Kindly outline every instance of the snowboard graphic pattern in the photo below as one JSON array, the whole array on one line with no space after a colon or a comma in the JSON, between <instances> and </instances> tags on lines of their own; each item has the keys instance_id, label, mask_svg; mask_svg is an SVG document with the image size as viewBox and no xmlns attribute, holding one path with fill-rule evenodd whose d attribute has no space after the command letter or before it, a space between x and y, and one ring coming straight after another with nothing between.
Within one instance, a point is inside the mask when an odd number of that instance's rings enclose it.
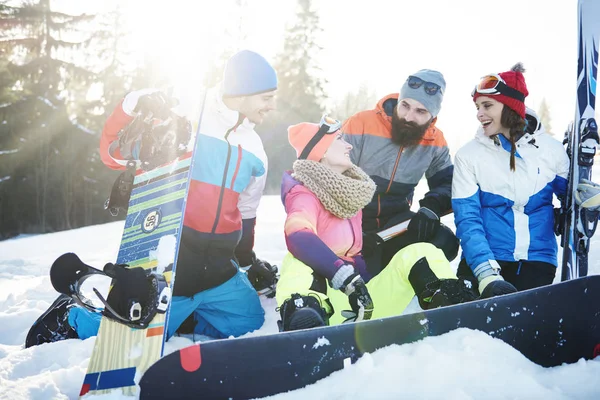
<instances>
[{"instance_id":1,"label":"snowboard graphic pattern","mask_svg":"<svg viewBox=\"0 0 600 400\"><path fill-rule=\"evenodd\" d=\"M147 172L138 170L135 178L117 261L118 264L127 264L131 267L139 267L162 271L169 270L175 258L162 262L168 265L159 265L159 243L172 248L166 250L176 256L174 252L182 227L192 153L189 152L176 161ZM102 394L114 389L123 388L123 394L136 395L137 387L135 381L136 375L140 375L161 356L164 342L166 314L157 314L147 329L134 329L106 317L102 318L94 349L80 394ZM170 281L170 272L165 272L166 279Z\"/></svg>"}]
</instances>

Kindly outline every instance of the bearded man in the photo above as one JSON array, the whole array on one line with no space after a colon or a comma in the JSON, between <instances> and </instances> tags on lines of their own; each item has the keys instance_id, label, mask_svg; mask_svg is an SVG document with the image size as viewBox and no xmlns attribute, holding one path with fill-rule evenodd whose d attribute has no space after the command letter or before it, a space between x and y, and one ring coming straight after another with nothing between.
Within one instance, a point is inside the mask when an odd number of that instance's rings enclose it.
<instances>
[{"instance_id":1,"label":"bearded man","mask_svg":"<svg viewBox=\"0 0 600 400\"><path fill-rule=\"evenodd\" d=\"M350 156L352 161L367 173L378 185L372 201L363 209L363 221L364 241L363 250L370 272L377 274L401 248L416 242L430 242L442 249L449 260L454 259L458 252L458 241L452 231L440 223L440 217L451 210L451 194L453 167L446 141L441 130L435 127L446 87L444 76L438 71L423 69L409 76L398 93L387 95L379 101L375 109L360 112L347 119L342 128L344 139L353 146ZM406 233L384 243L374 234L410 218L411 220ZM415 188L424 175L430 189L419 202L420 207L416 213L410 212Z\"/></svg>"}]
</instances>

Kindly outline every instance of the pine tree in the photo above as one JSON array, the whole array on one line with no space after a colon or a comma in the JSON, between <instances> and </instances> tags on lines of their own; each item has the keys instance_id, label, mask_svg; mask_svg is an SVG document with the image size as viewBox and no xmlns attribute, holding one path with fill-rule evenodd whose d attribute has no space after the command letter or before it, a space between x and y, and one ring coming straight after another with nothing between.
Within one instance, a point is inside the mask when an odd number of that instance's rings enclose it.
<instances>
[{"instance_id":1,"label":"pine tree","mask_svg":"<svg viewBox=\"0 0 600 400\"><path fill-rule=\"evenodd\" d=\"M50 0L39 0L35 2L21 2L20 6L8 6L5 1L0 10L0 26L2 26L2 40L3 48L10 60L9 68L15 80L15 84L24 95L32 94L51 99L58 98L65 95L69 81L76 79L88 80L92 74L89 70L74 62L76 52L87 44L89 40L89 34L84 34L87 23L91 22L95 16L85 14L79 15L72 15L51 10Z\"/></svg>"},{"instance_id":2,"label":"pine tree","mask_svg":"<svg viewBox=\"0 0 600 400\"><path fill-rule=\"evenodd\" d=\"M323 112L323 105L326 100L324 89L326 81L322 76L322 72L318 64L319 54L322 48L318 43L321 30L318 13L313 9L311 0L298 0L295 19L288 27L285 34L283 50L276 58L274 66L278 74L277 110L258 129L265 143L265 149L269 158L269 173L266 189L267 193L278 193L280 188L282 172L290 168L295 157L295 152L289 144L287 137L287 126L301 122L319 122Z\"/></svg>"},{"instance_id":3,"label":"pine tree","mask_svg":"<svg viewBox=\"0 0 600 400\"><path fill-rule=\"evenodd\" d=\"M550 135L555 135L552 131L551 119L548 105L545 98L543 98L541 102L537 113L540 120L546 132Z\"/></svg>"},{"instance_id":4,"label":"pine tree","mask_svg":"<svg viewBox=\"0 0 600 400\"><path fill-rule=\"evenodd\" d=\"M99 130L112 107L124 93L131 78L123 78L127 73L119 71L117 44L120 32L108 16L80 15L54 11L49 0L0 2L0 122L0 211L0 238L27 232L33 233L54 231L107 221L109 217L102 207L115 175L103 166L98 157ZM88 89L99 82L103 83L100 98L90 102L86 100Z\"/></svg>"},{"instance_id":5,"label":"pine tree","mask_svg":"<svg viewBox=\"0 0 600 400\"><path fill-rule=\"evenodd\" d=\"M224 27L222 40L227 43L220 55L216 58L215 62L210 65L208 70L205 75L204 83L207 88L212 87L221 81L225 67L229 58L243 48L243 44L247 38L245 31L245 20L247 13L247 0L235 0L233 7L227 11L232 24Z\"/></svg>"},{"instance_id":6,"label":"pine tree","mask_svg":"<svg viewBox=\"0 0 600 400\"><path fill-rule=\"evenodd\" d=\"M319 55L322 48L318 43L321 30L318 13L312 9L312 0L298 0L296 19L287 29L285 36L283 52L278 55L274 64L279 74L278 93L278 114L283 115L285 119L293 123L305 121L319 121L323 110L322 105L326 98L324 88L326 81L322 76L322 71L318 64Z\"/></svg>"},{"instance_id":7,"label":"pine tree","mask_svg":"<svg viewBox=\"0 0 600 400\"><path fill-rule=\"evenodd\" d=\"M370 89L366 83L362 83L356 91L346 93L342 98L335 102L331 109L331 116L342 121L348 118L358 112L365 110L374 108L378 100L374 91Z\"/></svg>"}]
</instances>

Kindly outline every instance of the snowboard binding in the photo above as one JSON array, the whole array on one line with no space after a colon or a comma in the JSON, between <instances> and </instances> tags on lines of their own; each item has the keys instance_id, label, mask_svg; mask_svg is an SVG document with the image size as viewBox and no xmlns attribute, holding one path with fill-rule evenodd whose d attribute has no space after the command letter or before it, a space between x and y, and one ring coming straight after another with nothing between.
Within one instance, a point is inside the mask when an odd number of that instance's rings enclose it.
<instances>
[{"instance_id":1,"label":"snowboard binding","mask_svg":"<svg viewBox=\"0 0 600 400\"><path fill-rule=\"evenodd\" d=\"M66 253L59 257L53 264L50 271L52 285L59 292L71 297L79 305L93 312L102 312L104 316L137 329L146 329L157 313L166 313L171 299L171 290L163 275L148 271L140 267L130 268L125 264L119 264L107 263L102 271L83 263L75 253ZM95 287L93 291L104 305L104 309L94 306L92 302L81 293L81 288L84 281L94 275L103 275L113 278L112 287L106 299Z\"/></svg>"},{"instance_id":2,"label":"snowboard binding","mask_svg":"<svg viewBox=\"0 0 600 400\"><path fill-rule=\"evenodd\" d=\"M104 205L104 209L109 211L112 216L117 217L121 209L127 212L131 193L134 181L136 168L136 163L131 160L127 162L126 170L121 173L114 183L111 192L110 196L106 201Z\"/></svg>"}]
</instances>

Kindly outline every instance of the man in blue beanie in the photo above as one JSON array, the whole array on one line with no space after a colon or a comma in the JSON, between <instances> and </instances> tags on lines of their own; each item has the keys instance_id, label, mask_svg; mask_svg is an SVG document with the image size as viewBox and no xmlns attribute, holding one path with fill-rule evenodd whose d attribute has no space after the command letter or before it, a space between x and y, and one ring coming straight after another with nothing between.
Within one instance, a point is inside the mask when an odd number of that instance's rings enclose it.
<instances>
[{"instance_id":1,"label":"man in blue beanie","mask_svg":"<svg viewBox=\"0 0 600 400\"><path fill-rule=\"evenodd\" d=\"M253 250L256 213L265 185L268 163L261 139L254 129L275 106L277 79L276 71L265 58L254 52L245 49L232 56L227 63L221 84L207 91L197 143L183 226L181 243L178 251L177 272L167 330L167 339L176 332L201 334L216 338L236 337L260 328L264 322L264 311L261 305L258 292L267 293L275 291L277 268L257 258ZM120 135L137 114L140 107L148 109L155 116L164 114L175 102L157 89L144 89L128 93L106 121L101 138L100 151L103 162L112 169L124 169L128 159L139 159L140 144L134 140L120 140ZM72 300L60 297L33 326L41 331L29 332L27 347L43 343L74 337L86 338L97 334L101 315L75 305ZM54 328L42 331L46 325ZM224 162L215 162L215 157Z\"/></svg>"},{"instance_id":2,"label":"man in blue beanie","mask_svg":"<svg viewBox=\"0 0 600 400\"><path fill-rule=\"evenodd\" d=\"M459 241L450 229L440 224L440 217L451 210L451 194L453 167L446 141L441 130L436 125L446 87L445 79L439 71L422 69L409 76L403 83L399 93L390 94L382 98L373 110L362 111L349 118L342 127L345 138L353 147L350 156L353 162L365 171L378 185L372 201L363 209L364 253L370 273L377 275L398 251L411 243L430 242L442 249L449 260L454 259L458 252ZM398 224L411 218L406 233L383 243L375 234ZM417 213L410 212L415 188L424 175L430 189L420 201Z\"/></svg>"},{"instance_id":3,"label":"man in blue beanie","mask_svg":"<svg viewBox=\"0 0 600 400\"><path fill-rule=\"evenodd\" d=\"M247 50L242 50L231 57L228 61L224 73L222 88L223 101L230 109L238 111L247 117L249 121L255 124L262 123L264 116L275 107L274 100L277 87L277 77L274 69L260 54Z\"/></svg>"}]
</instances>

